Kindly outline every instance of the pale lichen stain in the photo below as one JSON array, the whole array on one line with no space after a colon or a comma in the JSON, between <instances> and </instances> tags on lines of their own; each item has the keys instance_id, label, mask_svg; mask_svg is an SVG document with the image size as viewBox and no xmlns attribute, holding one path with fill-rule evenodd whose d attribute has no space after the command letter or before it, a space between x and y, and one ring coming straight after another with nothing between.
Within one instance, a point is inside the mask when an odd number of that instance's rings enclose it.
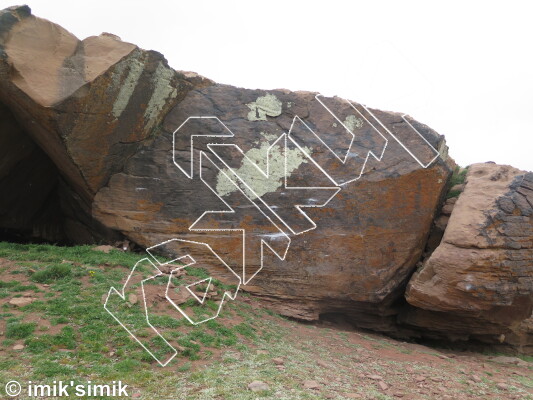
<instances>
[{"instance_id":1,"label":"pale lichen stain","mask_svg":"<svg viewBox=\"0 0 533 400\"><path fill-rule=\"evenodd\" d=\"M157 67L153 76L152 81L154 85L154 89L145 111L144 115L147 128L151 128L155 123L157 119L168 100L176 98L177 94L177 90L171 85L171 81L174 76L175 72L171 69L160 62Z\"/></svg>"},{"instance_id":2,"label":"pale lichen stain","mask_svg":"<svg viewBox=\"0 0 533 400\"><path fill-rule=\"evenodd\" d=\"M285 175L289 176L301 165L308 162L306 155L311 153L311 149L305 148L301 149L286 149L286 159L284 145L280 140L275 146L271 146L280 135L270 133L261 132L262 139L258 147L248 150L245 154L251 162L241 160L241 166L234 171L246 184L246 186L236 178L230 170L225 169L217 175L216 191L222 197L237 191L237 187L226 177L231 177L243 192L253 200L268 193L275 192L284 185ZM267 116L276 117L282 114L282 103L274 94L268 94L257 98L254 102L246 104L249 110L247 117L249 121L267 120ZM267 169L267 159L269 176L265 177L252 163L266 173ZM289 103L288 107L293 106Z\"/></svg>"},{"instance_id":3,"label":"pale lichen stain","mask_svg":"<svg viewBox=\"0 0 533 400\"><path fill-rule=\"evenodd\" d=\"M266 116L272 117L276 117L282 114L282 103L275 95L271 94L267 94L264 96L258 97L255 102L249 103L248 102L247 106L250 110L248 113L247 117L249 121L267 120Z\"/></svg>"},{"instance_id":4,"label":"pale lichen stain","mask_svg":"<svg viewBox=\"0 0 533 400\"><path fill-rule=\"evenodd\" d=\"M149 130L155 123L166 103L177 96L177 89L171 86L171 81L174 75L174 71L160 62L157 67L151 79L153 86L152 94L149 100L144 113L145 125ZM138 84L145 67L144 63L140 60L136 58L132 58L128 64L122 63L118 65L113 77L113 85L120 85L120 89L112 109L112 113L115 118L119 118L128 105L135 90ZM123 77L127 69L127 76Z\"/></svg>"},{"instance_id":5,"label":"pale lichen stain","mask_svg":"<svg viewBox=\"0 0 533 400\"><path fill-rule=\"evenodd\" d=\"M359 118L358 118L354 115L348 115L345 120L344 123L345 127L349 129L352 132L363 127L364 121L363 123L363 119Z\"/></svg>"},{"instance_id":6,"label":"pale lichen stain","mask_svg":"<svg viewBox=\"0 0 533 400\"><path fill-rule=\"evenodd\" d=\"M263 141L259 147L251 149L244 154L263 171L267 171L267 156L270 162L269 169L269 177L266 177L262 174L251 164L243 160L240 167L234 171L241 179L245 181L249 188L240 182L237 184L244 192L248 196L253 200L264 195L264 194L274 192L284 185L285 169L284 149L281 143L275 145L268 151L271 146L270 141ZM287 149L286 172L288 177L302 164L307 163L307 159L304 153L298 149ZM225 178L223 173L219 172L217 179L216 191L222 197L238 190L230 181ZM223 172L234 179L233 174L226 168ZM304 151L308 154L312 151L304 147ZM271 138L271 135L265 134L263 135Z\"/></svg>"},{"instance_id":7,"label":"pale lichen stain","mask_svg":"<svg viewBox=\"0 0 533 400\"><path fill-rule=\"evenodd\" d=\"M261 136L268 142L272 143L280 136L278 135L265 132L260 132Z\"/></svg>"},{"instance_id":8,"label":"pale lichen stain","mask_svg":"<svg viewBox=\"0 0 533 400\"><path fill-rule=\"evenodd\" d=\"M122 84L112 109L112 113L115 118L119 118L127 106L132 96L144 69L144 64L135 58L132 58L130 63L127 64L128 69L128 73L122 83L119 83L126 68L126 63L124 62L118 64L115 74L113 76L113 84L116 85Z\"/></svg>"}]
</instances>

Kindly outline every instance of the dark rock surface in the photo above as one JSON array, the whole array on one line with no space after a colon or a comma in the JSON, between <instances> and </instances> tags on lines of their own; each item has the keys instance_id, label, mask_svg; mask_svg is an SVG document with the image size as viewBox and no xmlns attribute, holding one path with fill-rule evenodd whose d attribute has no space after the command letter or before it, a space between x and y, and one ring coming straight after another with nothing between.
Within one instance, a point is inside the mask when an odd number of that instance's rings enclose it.
<instances>
[{"instance_id":1,"label":"dark rock surface","mask_svg":"<svg viewBox=\"0 0 533 400\"><path fill-rule=\"evenodd\" d=\"M432 328L446 336L452 334L436 320L450 311L438 308L416 293L423 293L429 260L411 283L405 306L404 291L426 246L434 218L441 207L454 163L448 157L444 138L426 126L402 114L371 109L343 99L320 97L316 93L281 90L251 90L218 84L197 74L172 70L160 53L143 50L108 33L81 41L56 24L34 17L27 7L14 7L0 12L0 193L0 228L6 235L83 243L127 239L146 248L173 238L208 244L245 283L241 288L263 298L282 314L306 320L343 316L361 327L397 332L400 311L408 333ZM230 277L227 269L217 268L211 253L204 252L205 267L221 279ZM527 318L526 311L513 314L511 324ZM420 314L437 316L432 327ZM167 247L163 252L173 257L178 250ZM530 304L526 292L521 304L527 308ZM459 335L473 332L465 328ZM509 331L509 324L498 322ZM504 302L512 298L503 293ZM501 279L516 279L508 274Z\"/></svg>"}]
</instances>

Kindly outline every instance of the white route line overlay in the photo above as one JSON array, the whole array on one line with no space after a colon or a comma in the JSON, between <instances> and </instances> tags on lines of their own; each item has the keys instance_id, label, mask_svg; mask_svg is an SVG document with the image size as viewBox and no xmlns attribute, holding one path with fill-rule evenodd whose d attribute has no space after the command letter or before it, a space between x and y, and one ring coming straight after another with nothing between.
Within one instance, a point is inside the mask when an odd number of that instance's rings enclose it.
<instances>
[{"instance_id":1,"label":"white route line overlay","mask_svg":"<svg viewBox=\"0 0 533 400\"><path fill-rule=\"evenodd\" d=\"M131 271L122 288L121 292L117 291L114 287L110 288L109 292L104 304L104 308L133 338L136 341L163 367L167 365L177 354L177 350L168 342L150 322L149 319L146 306L146 299L144 293L144 282L163 274L147 257L137 262ZM163 362L146 347L116 316L107 308L107 304L110 298L113 293L119 296L122 301L126 301L125 294L125 290L132 275L139 264L145 262L149 262L159 273L141 281L144 308L146 316L146 322L151 328L168 346L168 347L173 349L173 355L164 362Z\"/></svg>"},{"instance_id":2,"label":"white route line overlay","mask_svg":"<svg viewBox=\"0 0 533 400\"><path fill-rule=\"evenodd\" d=\"M289 133L292 131L296 118L313 133L332 154L344 164L346 163L355 138L355 134L320 100L321 94L318 94L314 97L345 129L352 137L350 144L343 159L340 158L314 131L297 116L294 117ZM369 155L372 155L377 161L381 161L382 158L388 143L388 139L380 132L375 127L352 103L347 100L343 100L346 102L384 139L385 143L380 156L376 156L371 150L367 153L360 175L356 178L347 182L345 182L341 185L351 182L360 178L368 160ZM363 104L362 106L376 121L380 122Z\"/></svg>"},{"instance_id":3,"label":"white route line overlay","mask_svg":"<svg viewBox=\"0 0 533 400\"><path fill-rule=\"evenodd\" d=\"M202 151L200 153L200 178L204 183L226 206L229 210L218 211L210 210L206 211L196 220L189 226L189 230L194 231L201 231L214 232L218 231L235 232L241 232L242 236L243 250L242 262L243 268L243 272L242 276L244 285L248 284L251 279L263 268L264 252L264 246L267 246L280 260L284 261L291 243L291 238L277 226L275 222L255 203L251 200L239 186L238 184L229 178L229 176L214 163L207 154ZM204 162L205 158L238 189L255 207L279 232L275 234L286 239L288 243L283 253L279 255L276 250L271 247L269 243L261 239L261 262L260 267L252 276L247 279L246 270L246 239L245 241L246 230L238 228L214 228L210 229L206 228L196 228L195 226L205 215L212 214L235 213L235 211L217 192L215 188L211 187L204 179L202 173L202 166Z\"/></svg>"},{"instance_id":4,"label":"white route line overlay","mask_svg":"<svg viewBox=\"0 0 533 400\"><path fill-rule=\"evenodd\" d=\"M186 286L186 288L193 297L201 304L203 304L207 295L210 286L212 281L212 277L208 277L210 278L206 278L194 283L192 283ZM201 300L196 293L192 291L191 286L196 286L207 281L207 286L204 293Z\"/></svg>"},{"instance_id":5,"label":"white route line overlay","mask_svg":"<svg viewBox=\"0 0 533 400\"><path fill-rule=\"evenodd\" d=\"M159 265L165 265L188 258L190 262L176 268L171 271L166 288L165 297L191 324L196 325L209 321L218 317L225 301L227 296L230 300L235 300L242 282L240 278L209 245L205 243L180 239L171 239L146 249ZM196 264L194 258L189 255L178 257L164 263L162 263L149 251L159 246L164 245L173 241L177 241L187 243L193 243L207 247L222 264L235 275L239 283L233 295L227 291L225 291L215 315L200 321L193 321L169 296L170 285L175 272ZM144 283L157 277L163 274L150 259L145 258L138 261L132 269L120 292L113 287L111 287L106 298L104 305L105 310L147 351L163 368L177 355L177 351L159 332L150 322L148 312L144 287ZM147 323L150 327L165 343L168 347L172 349L172 356L163 362L152 352L107 308L107 304L112 294L117 294L122 301L126 301L125 295L125 291L131 277L139 264L147 261L158 273L142 280L141 283L141 289L145 314ZM206 296L201 301L188 287L204 281L209 280L209 285L213 279L211 277L187 286L186 287L202 305Z\"/></svg>"},{"instance_id":6,"label":"white route line overlay","mask_svg":"<svg viewBox=\"0 0 533 400\"><path fill-rule=\"evenodd\" d=\"M227 296L230 300L235 300L236 297L242 283L241 279L228 265L209 245L205 243L174 238L164 242L156 246L152 246L150 249L175 241L186 243L191 243L205 246L238 280L239 282L233 296L227 291L225 291L215 315L200 321L195 322L189 317L185 311L170 298L168 293L171 289L170 284L175 273L192 265L197 264L193 257L189 256L191 258L192 262L183 266L178 267L172 270L168 281L165 293L165 297L192 325L197 325L208 321L218 317ZM202 281L185 286L187 290L192 293L195 298L202 304L204 303L205 297L201 300L197 297L197 295L190 290L190 286L200 283ZM172 261L161 263L157 260L160 265L165 265L171 263ZM209 281L210 284L212 281L212 276L201 281L210 280Z\"/></svg>"},{"instance_id":7,"label":"white route line overlay","mask_svg":"<svg viewBox=\"0 0 533 400\"><path fill-rule=\"evenodd\" d=\"M414 126L405 118L408 115L403 113L402 118L413 131L418 134L423 141L427 144L436 155L433 159L426 164L423 164L409 149L399 138L395 135L364 105L360 104L366 112L368 112L387 132L389 134L414 158L421 167L426 168L428 167L438 158L440 154ZM388 143L388 139L383 136L370 122L362 114L351 101L345 99L344 101L348 102L351 106L374 130L380 134L386 142L381 154L378 158L371 150L369 153L380 162L382 158ZM349 147L351 148L355 136L347 126L322 102L319 97L325 97L318 93L315 98L338 122L342 124L345 129L352 134L352 140ZM345 163L349 153L349 149L343 161L324 143L324 144L338 159ZM362 171L363 171L368 159L368 154L363 166ZM347 182L340 185L345 185Z\"/></svg>"},{"instance_id":8,"label":"white route line overlay","mask_svg":"<svg viewBox=\"0 0 533 400\"><path fill-rule=\"evenodd\" d=\"M267 168L265 173L255 162L248 158L238 145L210 143L206 145L217 158L249 190L255 195L256 199L250 199L237 183L233 180L212 161L205 152L200 151L200 180L230 209L223 211L206 211L188 227L189 231L242 231L243 253L243 279L206 243L176 239L171 239L146 249L148 253L160 266L184 259L189 258L190 262L171 271L164 296L191 324L196 325L218 317L227 296L234 301L242 284L247 285L263 267L265 245L281 260L285 260L289 248L291 244L291 238L275 224L272 220L255 202L258 198L269 210L273 214L296 236L318 227L301 208L308 207L322 207L328 204L342 188L338 187L357 180L362 176L370 156L374 157L379 163L382 159L388 144L388 140L350 101L344 100L386 141L379 156L370 151L368 151L360 173L356 178L339 184L290 136L296 121L301 123L340 161L345 164L356 135L319 99L323 95L317 94L314 98L353 136L344 158L340 158L299 116L294 116L289 132L281 135L269 148L266 155ZM235 276L239 280L239 284L233 296L229 292L225 291L216 314L212 317L196 322L191 319L168 295L172 278L175 272L195 264L194 258L189 255L180 256L165 263L160 263L156 256L149 251L155 248L173 241L177 241L202 245L207 247ZM285 145L284 166L285 170L283 187L287 189L326 190L336 190L323 204L306 205L300 204L293 205L314 227L300 232L295 232L288 223L284 220L259 196L255 192L213 149L217 146L233 146L266 178L270 177L269 155L272 148L282 139ZM235 213L235 211L203 178L201 169L205 158L234 185L272 224L280 232L276 235L283 236L288 242L283 253L279 254L265 241L261 238L261 266L250 278L246 279L246 229L216 229L196 228L194 227L206 214ZM147 257L136 263L125 282L120 293L112 286L109 291L104 306L107 312L164 368L176 355L177 351L158 331L150 322L149 318L144 289L144 283L163 274ZM159 272L141 281L144 309L147 324L173 351L171 356L164 362L158 359L106 306L111 295L116 294L125 302L125 289L138 264L147 261ZM194 175L194 137L198 136L207 137L235 137L234 133L216 116L190 116L173 132L173 163L191 180ZM291 187L287 185L287 138L306 155L306 156L336 187ZM176 162L176 134L190 119L213 119L219 122L227 133L221 134L204 135L200 134L190 136L190 156L191 168L189 173ZM427 168L441 155L405 117L405 113L402 118L412 130L416 132L436 154L434 158L426 164L422 163L409 149L406 145L389 130L365 105L361 105L368 114L409 153L422 168ZM204 303L207 291L212 281L212 276L186 286L186 288L200 304ZM190 288L208 280L206 292L201 300Z\"/></svg>"},{"instance_id":9,"label":"white route line overlay","mask_svg":"<svg viewBox=\"0 0 533 400\"><path fill-rule=\"evenodd\" d=\"M403 114L402 119L407 123L409 127L417 133L431 148L436 154L434 158L426 164L423 164L398 138L390 132L389 132L393 137L423 168L425 168L429 167L440 155L439 151L433 147L419 131L405 118L407 114Z\"/></svg>"},{"instance_id":10,"label":"white route line overlay","mask_svg":"<svg viewBox=\"0 0 533 400\"><path fill-rule=\"evenodd\" d=\"M217 117L213 116L189 116L173 133L173 162L189 179L193 179L194 170L194 138L199 136L202 137L233 137L235 136L231 130ZM190 158L191 162L190 173L189 173L176 162L176 135L179 130L186 125L189 121L195 119L213 119L219 122L228 133L224 134L216 135L218 134L209 135L199 134L190 136Z\"/></svg>"},{"instance_id":11,"label":"white route line overlay","mask_svg":"<svg viewBox=\"0 0 533 400\"><path fill-rule=\"evenodd\" d=\"M254 199L249 198L255 205L258 200L265 205L270 211L275 216L289 229L292 234L299 235L314 229L318 226L301 208L314 207L323 207L331 201L341 189L337 186L327 187L292 187L287 185L287 156L288 152L287 141L287 134L283 132L272 144L267 150L266 157L266 171L264 171L252 160L244 153L240 147L234 144L208 144L208 147L224 166L254 195ZM269 205L265 200L256 193L242 177L238 175L214 149L216 147L233 147L242 154L243 158L249 162L261 175L268 179L270 176L270 163L269 156L272 149L280 141L284 142L284 178L283 189L293 190L324 190L335 191L323 204L295 204L294 206L298 211L302 215L311 223L313 227L299 232L294 231L289 223L284 220L275 210L274 206ZM335 183L317 162L305 151L289 136L292 143L299 148L306 157L309 160L330 180Z\"/></svg>"}]
</instances>

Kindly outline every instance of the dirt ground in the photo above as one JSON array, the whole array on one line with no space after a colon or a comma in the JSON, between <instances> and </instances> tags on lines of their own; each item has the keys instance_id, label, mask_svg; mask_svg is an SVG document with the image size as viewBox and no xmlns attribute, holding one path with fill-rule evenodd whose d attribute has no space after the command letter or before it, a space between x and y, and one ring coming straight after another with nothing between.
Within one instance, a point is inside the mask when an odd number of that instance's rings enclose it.
<instances>
[{"instance_id":1,"label":"dirt ground","mask_svg":"<svg viewBox=\"0 0 533 400\"><path fill-rule=\"evenodd\" d=\"M210 349L210 357L192 360L187 371L178 374L184 383L179 385L185 399L250 399L254 398L321 399L513 399L533 399L533 363L530 358L437 348L414 343L398 341L382 335L328 323L304 324L264 312L264 304L251 296L241 296L232 304L233 309L246 312L234 313L231 318L220 318L219 322L226 327L246 322L256 326L258 332L267 327L282 334L273 342L241 338L241 346ZM66 324L52 324L39 313L22 311L9 303L15 298L31 297L35 301L54 297L50 285L34 283L24 274L13 275L14 262L0 259L1 265L6 267L0 275L0 280L7 282L15 280L24 285L37 287L5 296L0 301L0 305L12 316L24 315L24 321L37 323L37 332L44 331L51 335L58 334ZM222 373L214 365L225 362L225 370L240 371L241 376L227 375L227 380L218 383L218 394L210 396L205 392L213 389L212 382L202 376L217 376ZM24 346L24 339L0 346L0 358L7 360L17 356ZM157 395L149 395L149 387L139 387L132 397L158 399ZM228 396L224 385L236 385L241 392ZM0 320L0 339L4 334L6 326L5 320ZM90 279L84 276L81 280L82 287L90 285ZM254 390L259 383L264 390ZM72 350L58 349L67 353ZM228 365L228 356L232 359Z\"/></svg>"}]
</instances>

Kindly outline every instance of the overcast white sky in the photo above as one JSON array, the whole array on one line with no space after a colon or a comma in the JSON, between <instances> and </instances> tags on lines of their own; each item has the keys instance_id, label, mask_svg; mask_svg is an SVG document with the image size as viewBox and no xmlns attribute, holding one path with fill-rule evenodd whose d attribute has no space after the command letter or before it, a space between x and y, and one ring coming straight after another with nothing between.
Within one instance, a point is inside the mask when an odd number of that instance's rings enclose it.
<instances>
[{"instance_id":1,"label":"overcast white sky","mask_svg":"<svg viewBox=\"0 0 533 400\"><path fill-rule=\"evenodd\" d=\"M507 164L533 171L533 3L529 1L359 1L234 1L92 0L83 2L68 0L26 0L34 14L58 23L81 38L108 31L143 48L156 50L164 54L173 68L194 71L220 82L249 88L307 90L344 97L377 108L405 112L446 136L452 157L461 165L487 161ZM1 8L16 4L16 0L0 0Z\"/></svg>"}]
</instances>

